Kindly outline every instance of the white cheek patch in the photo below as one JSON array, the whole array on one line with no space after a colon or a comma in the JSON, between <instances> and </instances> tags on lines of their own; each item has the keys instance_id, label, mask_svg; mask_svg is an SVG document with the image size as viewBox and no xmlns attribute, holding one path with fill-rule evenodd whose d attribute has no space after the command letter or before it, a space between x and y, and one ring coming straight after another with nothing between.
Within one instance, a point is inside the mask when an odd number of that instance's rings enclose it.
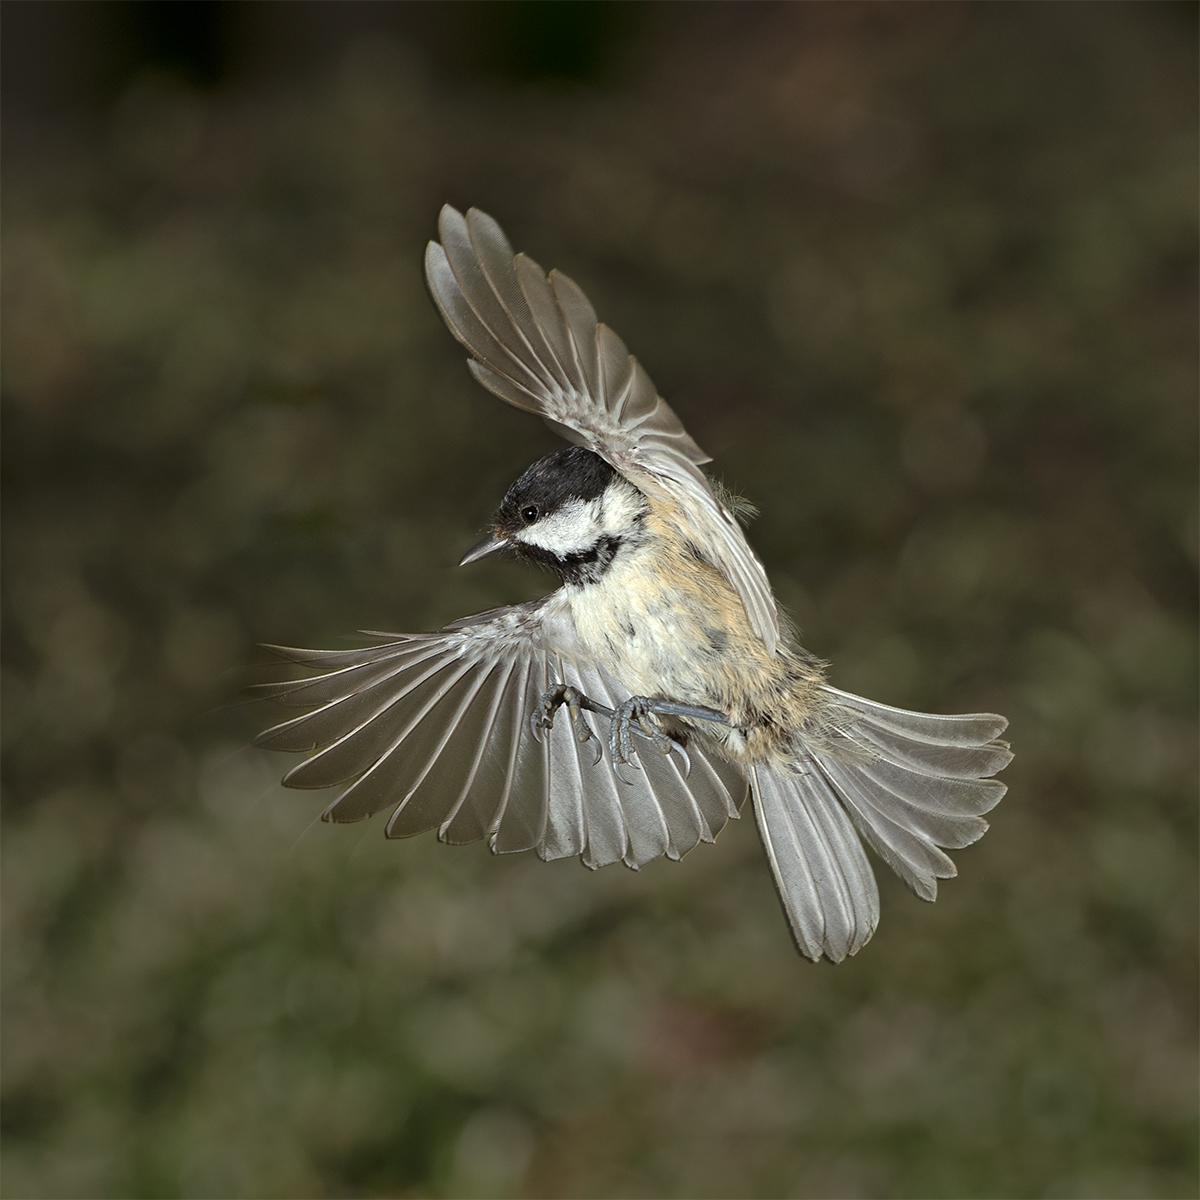
<instances>
[{"instance_id":1,"label":"white cheek patch","mask_svg":"<svg viewBox=\"0 0 1200 1200\"><path fill-rule=\"evenodd\" d=\"M599 523L605 533L616 536L620 536L629 532L636 524L645 507L644 497L630 485L609 487L600 498L601 510L599 516Z\"/></svg>"},{"instance_id":2,"label":"white cheek patch","mask_svg":"<svg viewBox=\"0 0 1200 1200\"><path fill-rule=\"evenodd\" d=\"M584 501L576 499L566 503L555 512L516 534L516 539L563 557L588 551L595 545L601 532L599 501Z\"/></svg>"}]
</instances>

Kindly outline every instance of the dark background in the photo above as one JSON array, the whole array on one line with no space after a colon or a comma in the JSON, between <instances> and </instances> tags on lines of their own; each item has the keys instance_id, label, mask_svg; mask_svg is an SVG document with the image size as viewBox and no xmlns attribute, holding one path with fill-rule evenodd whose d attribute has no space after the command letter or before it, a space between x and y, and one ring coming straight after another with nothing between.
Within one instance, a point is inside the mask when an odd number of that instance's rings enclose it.
<instances>
[{"instance_id":1,"label":"dark background","mask_svg":"<svg viewBox=\"0 0 1200 1200\"><path fill-rule=\"evenodd\" d=\"M1196 1195L1196 6L1192 4L8 3L4 3L4 1194L11 1197L466 1196L1160 1197ZM382 837L382 828L311 825L326 797L278 789L285 760L243 748L273 714L239 704L237 687L266 671L256 641L335 646L354 628L418 629L545 590L549 580L504 563L454 569L510 480L555 439L475 386L423 289L420 257L444 201L496 215L517 247L580 281L733 485L762 507L751 533L784 602L839 685L906 707L1007 712L1017 756L991 830L930 908L885 877L880 933L854 961L816 968L794 954L749 820L677 864L600 871Z\"/></svg>"}]
</instances>

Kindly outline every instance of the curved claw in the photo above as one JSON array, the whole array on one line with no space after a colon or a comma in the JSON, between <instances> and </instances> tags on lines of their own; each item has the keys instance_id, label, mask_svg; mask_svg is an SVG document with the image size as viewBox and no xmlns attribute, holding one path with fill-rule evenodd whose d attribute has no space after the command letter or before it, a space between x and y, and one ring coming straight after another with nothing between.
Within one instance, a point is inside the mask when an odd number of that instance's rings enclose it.
<instances>
[{"instance_id":1,"label":"curved claw","mask_svg":"<svg viewBox=\"0 0 1200 1200\"><path fill-rule=\"evenodd\" d=\"M616 768L628 760L628 754L624 742L622 729L618 720L614 720L610 729L608 741L610 753Z\"/></svg>"},{"instance_id":2,"label":"curved claw","mask_svg":"<svg viewBox=\"0 0 1200 1200\"><path fill-rule=\"evenodd\" d=\"M561 687L557 687L548 690L543 694L530 716L530 729L534 738L539 744L544 741L543 734L552 728L557 709L564 701Z\"/></svg>"},{"instance_id":3,"label":"curved claw","mask_svg":"<svg viewBox=\"0 0 1200 1200\"><path fill-rule=\"evenodd\" d=\"M655 745L664 756L669 756L676 743L675 739L663 731L650 717L647 713L640 713L637 718L639 727L643 735Z\"/></svg>"},{"instance_id":4,"label":"curved claw","mask_svg":"<svg viewBox=\"0 0 1200 1200\"><path fill-rule=\"evenodd\" d=\"M671 739L672 744L670 749L677 752L683 760L684 765L683 772L683 776L686 781L690 777L691 765L690 758L683 744L675 739ZM670 750L666 752L669 756Z\"/></svg>"},{"instance_id":5,"label":"curved claw","mask_svg":"<svg viewBox=\"0 0 1200 1200\"><path fill-rule=\"evenodd\" d=\"M615 710L601 710L611 718L608 743L617 777L627 784L632 782L621 773L621 767L627 765L640 765L634 758L635 749L632 735L635 731L655 745L665 757L676 751L682 760L683 778L688 780L691 770L691 761L685 747L687 739L686 734L669 733L660 726L655 716L681 717L690 720L709 720L728 725L729 718L713 709L644 697L635 696L629 698Z\"/></svg>"},{"instance_id":6,"label":"curved claw","mask_svg":"<svg viewBox=\"0 0 1200 1200\"><path fill-rule=\"evenodd\" d=\"M631 763L635 753L633 739L633 730L632 721L627 721L622 724L621 735L621 745L623 762Z\"/></svg>"},{"instance_id":7,"label":"curved claw","mask_svg":"<svg viewBox=\"0 0 1200 1200\"><path fill-rule=\"evenodd\" d=\"M574 739L581 746L591 741L596 741L596 757L592 766L599 765L603 755L603 748L594 732L583 718L583 707L588 707L604 713L610 713L608 709L596 705L571 686L559 684L545 692L530 717L530 728L533 738L540 744L545 742L544 734L552 728L558 708L565 705L571 722Z\"/></svg>"},{"instance_id":8,"label":"curved claw","mask_svg":"<svg viewBox=\"0 0 1200 1200\"><path fill-rule=\"evenodd\" d=\"M632 758L623 760L618 759L614 757L613 764L613 768L614 772L620 781L628 786L633 786L635 781L622 773L622 766L636 766L641 769L639 765Z\"/></svg>"},{"instance_id":9,"label":"curved claw","mask_svg":"<svg viewBox=\"0 0 1200 1200\"><path fill-rule=\"evenodd\" d=\"M573 724L576 743L581 747L591 742L595 743L595 752L596 756L592 765L598 766L603 756L603 748L599 739L584 719L581 712L573 707L568 709Z\"/></svg>"}]
</instances>

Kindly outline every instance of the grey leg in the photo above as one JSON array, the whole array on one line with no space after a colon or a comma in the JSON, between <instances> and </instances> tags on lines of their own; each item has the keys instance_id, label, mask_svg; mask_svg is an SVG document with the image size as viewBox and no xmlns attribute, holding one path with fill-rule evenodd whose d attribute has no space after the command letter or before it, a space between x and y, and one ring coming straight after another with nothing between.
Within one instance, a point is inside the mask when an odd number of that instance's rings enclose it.
<instances>
[{"instance_id":1,"label":"grey leg","mask_svg":"<svg viewBox=\"0 0 1200 1200\"><path fill-rule=\"evenodd\" d=\"M710 708L645 697L630 697L616 710L592 700L574 687L560 684L546 691L531 717L531 729L540 742L543 731L551 729L557 709L566 704L578 743L582 745L596 736L581 717L582 710L610 718L609 747L618 777L628 784L620 770L621 766L631 762L634 750L632 736L634 732L649 740L665 755L676 751L684 762L685 779L690 773L690 759L685 749L686 735L666 733L651 717L655 715L681 717L693 720L703 720L728 726L731 722L726 715ZM602 753L598 748L596 761L598 765Z\"/></svg>"},{"instance_id":2,"label":"grey leg","mask_svg":"<svg viewBox=\"0 0 1200 1200\"><path fill-rule=\"evenodd\" d=\"M624 702L616 712L610 726L609 747L620 778L620 766L632 761L633 747L631 732L635 730L654 743L663 754L668 755L674 750L680 754L685 766L685 779L690 773L690 760L684 747L686 739L678 735L668 734L650 719L652 715L677 716L695 720L704 720L728 726L730 722L726 715L707 707L681 704L676 702L634 696Z\"/></svg>"}]
</instances>

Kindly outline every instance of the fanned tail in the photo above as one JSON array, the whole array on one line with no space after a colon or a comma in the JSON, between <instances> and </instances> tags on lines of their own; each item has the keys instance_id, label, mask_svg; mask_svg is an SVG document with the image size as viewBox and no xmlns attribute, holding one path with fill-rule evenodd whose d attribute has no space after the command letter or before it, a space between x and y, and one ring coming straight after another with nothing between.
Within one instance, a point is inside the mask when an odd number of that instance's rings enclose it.
<instances>
[{"instance_id":1,"label":"fanned tail","mask_svg":"<svg viewBox=\"0 0 1200 1200\"><path fill-rule=\"evenodd\" d=\"M995 714L939 716L894 708L826 687L837 737L806 745L803 734L797 740L797 759L787 767L754 767L752 782L756 817L774 878L798 948L809 958L827 957L836 962L857 952L872 935L878 920L878 892L855 829L921 899L935 900L938 879L956 876L955 866L944 850L962 848L978 840L989 827L982 815L999 803L1007 787L992 777L1013 759L1007 743L997 740L1008 721Z\"/></svg>"}]
</instances>

